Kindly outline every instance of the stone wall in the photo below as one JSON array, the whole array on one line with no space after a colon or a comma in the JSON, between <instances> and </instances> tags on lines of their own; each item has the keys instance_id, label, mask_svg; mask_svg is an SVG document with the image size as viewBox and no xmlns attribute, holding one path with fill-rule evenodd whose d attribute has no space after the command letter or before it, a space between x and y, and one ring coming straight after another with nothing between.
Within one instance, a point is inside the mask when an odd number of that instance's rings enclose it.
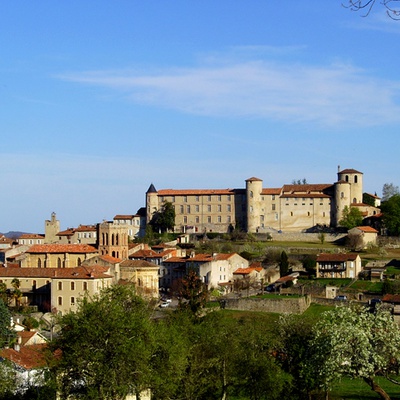
<instances>
[{"instance_id":1,"label":"stone wall","mask_svg":"<svg viewBox=\"0 0 400 400\"><path fill-rule=\"evenodd\" d=\"M303 297L297 298L284 297L277 299L248 298L226 299L226 303L225 308L230 310L253 311L258 311L280 313L301 314L308 308L311 302L311 297L307 296Z\"/></svg>"},{"instance_id":2,"label":"stone wall","mask_svg":"<svg viewBox=\"0 0 400 400\"><path fill-rule=\"evenodd\" d=\"M313 242L320 243L319 233L315 233L293 232L284 232L280 233L276 232L270 232L271 236L272 236L272 240L281 241L290 241L309 242ZM333 242L348 235L344 233L331 234L333 233L325 233L325 242Z\"/></svg>"}]
</instances>

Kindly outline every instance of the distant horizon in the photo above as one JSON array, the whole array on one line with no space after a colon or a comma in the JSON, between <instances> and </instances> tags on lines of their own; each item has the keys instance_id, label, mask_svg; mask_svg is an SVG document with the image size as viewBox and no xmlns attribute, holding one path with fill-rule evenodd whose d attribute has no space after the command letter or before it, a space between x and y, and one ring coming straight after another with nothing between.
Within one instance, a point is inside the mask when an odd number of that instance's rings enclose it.
<instances>
[{"instance_id":1,"label":"distant horizon","mask_svg":"<svg viewBox=\"0 0 400 400\"><path fill-rule=\"evenodd\" d=\"M337 166L356 169L364 173L364 192L381 194L384 183L399 185L398 128L400 124L400 80L398 76L400 23L386 16L384 7L377 4L366 18L343 7L340 0L316 6L315 1L276 3L254 0L251 4L226 0L193 2L179 0L146 2L122 0L115 5L103 0L97 1L56 3L44 0L38 4L14 2L0 7L0 17L4 33L0 38L0 128L3 136L0 155L2 198L0 231L43 232L45 220L55 211L63 228L113 219L115 214L133 214L145 204L145 193L151 182L158 188L239 188L251 175L263 179L265 187L279 187L305 177L309 183L331 183L335 181Z\"/></svg>"}]
</instances>

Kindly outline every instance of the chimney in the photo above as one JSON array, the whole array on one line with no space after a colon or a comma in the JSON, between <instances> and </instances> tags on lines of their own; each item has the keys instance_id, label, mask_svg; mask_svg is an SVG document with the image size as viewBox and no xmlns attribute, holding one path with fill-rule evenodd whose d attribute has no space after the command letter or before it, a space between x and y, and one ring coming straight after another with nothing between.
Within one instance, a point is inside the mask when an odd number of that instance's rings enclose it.
<instances>
[{"instance_id":1,"label":"chimney","mask_svg":"<svg viewBox=\"0 0 400 400\"><path fill-rule=\"evenodd\" d=\"M22 340L21 336L19 336L17 337L17 341L14 345L14 350L18 352L20 351L20 347L22 342Z\"/></svg>"}]
</instances>

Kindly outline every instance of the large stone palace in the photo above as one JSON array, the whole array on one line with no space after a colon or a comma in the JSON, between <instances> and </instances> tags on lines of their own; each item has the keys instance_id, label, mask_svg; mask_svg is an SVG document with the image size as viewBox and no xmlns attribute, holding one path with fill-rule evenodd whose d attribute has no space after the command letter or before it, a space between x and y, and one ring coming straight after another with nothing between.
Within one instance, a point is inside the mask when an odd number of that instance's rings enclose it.
<instances>
[{"instance_id":1,"label":"large stone palace","mask_svg":"<svg viewBox=\"0 0 400 400\"><path fill-rule=\"evenodd\" d=\"M308 230L318 225L333 227L338 227L345 206L359 208L365 217L380 213L378 208L363 204L363 173L353 169L347 169L341 170L338 166L337 179L336 183L320 184L286 184L279 188L264 188L262 180L253 176L245 181L245 188L233 189L167 189L157 190L152 183L146 193L146 203L147 223L151 220L153 213L161 209L164 202L169 202L173 204L176 213L174 232L227 232L233 228L238 227L248 232L264 232L279 231L296 232Z\"/></svg>"}]
</instances>

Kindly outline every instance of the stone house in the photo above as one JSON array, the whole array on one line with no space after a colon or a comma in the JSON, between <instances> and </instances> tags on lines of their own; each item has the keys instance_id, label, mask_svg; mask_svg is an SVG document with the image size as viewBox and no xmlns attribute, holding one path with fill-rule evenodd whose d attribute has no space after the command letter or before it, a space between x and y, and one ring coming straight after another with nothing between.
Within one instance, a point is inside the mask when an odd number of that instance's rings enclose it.
<instances>
[{"instance_id":1,"label":"stone house","mask_svg":"<svg viewBox=\"0 0 400 400\"><path fill-rule=\"evenodd\" d=\"M361 259L359 255L354 253L342 254L322 253L317 256L316 263L316 278L357 278L362 269Z\"/></svg>"},{"instance_id":2,"label":"stone house","mask_svg":"<svg viewBox=\"0 0 400 400\"><path fill-rule=\"evenodd\" d=\"M353 228L348 231L348 236L350 237L352 236L358 238L360 245L361 249L367 248L369 244L370 245L377 246L378 231L372 227L370 226L360 226Z\"/></svg>"}]
</instances>

